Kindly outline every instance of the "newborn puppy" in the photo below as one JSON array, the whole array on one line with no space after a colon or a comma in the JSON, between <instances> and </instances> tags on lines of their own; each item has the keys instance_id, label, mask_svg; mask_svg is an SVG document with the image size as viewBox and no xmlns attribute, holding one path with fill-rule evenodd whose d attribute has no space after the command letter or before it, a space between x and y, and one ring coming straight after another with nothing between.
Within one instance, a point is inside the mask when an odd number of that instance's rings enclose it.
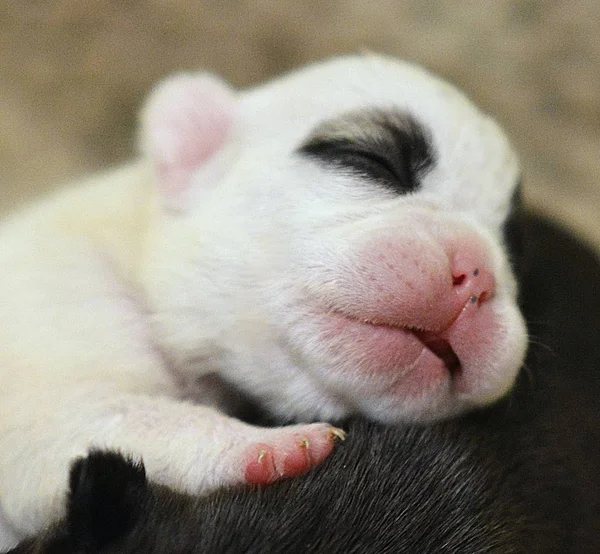
<instances>
[{"instance_id":1,"label":"newborn puppy","mask_svg":"<svg viewBox=\"0 0 600 554\"><path fill-rule=\"evenodd\" d=\"M1 510L18 533L32 533L62 513L69 462L92 448L111 448L144 460L149 478L184 491L198 492L233 483L265 484L303 472L325 460L341 432L324 423L262 430L225 415L229 385L249 395L280 420L329 421L359 413L384 422L438 420L493 402L509 390L525 356L526 330L516 303L517 291L506 250L504 229L520 175L516 158L499 128L454 88L415 66L375 56L343 58L308 68L252 90L237 93L212 75L179 75L156 88L143 111L141 135L143 154L137 162L69 189L5 221L0 228L0 492Z\"/></svg>"},{"instance_id":2,"label":"newborn puppy","mask_svg":"<svg viewBox=\"0 0 600 554\"><path fill-rule=\"evenodd\" d=\"M532 220L532 272L523 285L525 309L540 346L533 346L527 361L530 375L523 375L510 398L474 417L427 427L415 426L386 427L360 420L349 423L349 441L321 468L303 477L262 489L236 488L197 498L147 483L142 466L110 453L95 453L75 463L71 473L71 493L67 518L40 536L20 544L11 554L88 554L267 553L311 552L332 554L407 553L588 554L600 552L600 472L600 402L600 348L597 337L600 330L600 265L596 256L542 221Z\"/></svg>"}]
</instances>

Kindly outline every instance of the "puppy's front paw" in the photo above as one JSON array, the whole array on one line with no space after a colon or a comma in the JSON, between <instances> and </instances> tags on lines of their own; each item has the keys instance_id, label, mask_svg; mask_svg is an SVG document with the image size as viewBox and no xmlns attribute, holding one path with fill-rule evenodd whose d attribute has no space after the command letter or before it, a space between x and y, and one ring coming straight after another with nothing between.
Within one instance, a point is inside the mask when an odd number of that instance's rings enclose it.
<instances>
[{"instance_id":1,"label":"puppy's front paw","mask_svg":"<svg viewBox=\"0 0 600 554\"><path fill-rule=\"evenodd\" d=\"M345 434L343 430L324 424L312 424L287 427L275 430L270 430L270 433L277 432L272 436L265 437L265 442L258 442L248 447L244 453L245 479L249 484L264 485L283 479L296 476L305 473L314 467L322 463L332 452L336 440L345 441Z\"/></svg>"}]
</instances>

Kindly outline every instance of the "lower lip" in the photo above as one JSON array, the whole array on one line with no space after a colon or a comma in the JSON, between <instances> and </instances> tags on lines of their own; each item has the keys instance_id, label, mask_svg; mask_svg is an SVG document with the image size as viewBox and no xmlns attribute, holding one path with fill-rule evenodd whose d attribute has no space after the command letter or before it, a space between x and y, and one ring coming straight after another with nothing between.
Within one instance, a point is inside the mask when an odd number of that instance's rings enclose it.
<instances>
[{"instance_id":1,"label":"lower lip","mask_svg":"<svg viewBox=\"0 0 600 554\"><path fill-rule=\"evenodd\" d=\"M412 381L412 376L418 379L422 392L423 379L437 381L450 378L451 374L443 361L421 342L413 332L399 328L362 322L339 314L329 314L322 327L322 338L330 347L334 356L347 358L348 365L362 374L379 375L388 375L392 377L395 384L405 380Z\"/></svg>"}]
</instances>

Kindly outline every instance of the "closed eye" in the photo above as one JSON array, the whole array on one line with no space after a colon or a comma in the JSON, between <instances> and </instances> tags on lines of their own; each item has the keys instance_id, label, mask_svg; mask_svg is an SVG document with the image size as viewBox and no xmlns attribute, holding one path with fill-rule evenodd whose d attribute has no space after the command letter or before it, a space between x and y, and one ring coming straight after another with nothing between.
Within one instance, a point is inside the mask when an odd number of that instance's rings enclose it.
<instances>
[{"instance_id":1,"label":"closed eye","mask_svg":"<svg viewBox=\"0 0 600 554\"><path fill-rule=\"evenodd\" d=\"M359 112L322 124L315 132L298 150L299 154L314 160L327 168L339 169L354 173L382 185L387 189L401 195L417 191L420 187L423 176L430 170L434 162L433 148L428 134L423 127L404 114L377 110L369 110L365 112Z\"/></svg>"},{"instance_id":2,"label":"closed eye","mask_svg":"<svg viewBox=\"0 0 600 554\"><path fill-rule=\"evenodd\" d=\"M396 181L401 179L397 168L389 161L380 155L372 152L349 149L340 149L334 154L339 164L349 168L369 178L376 180L383 180Z\"/></svg>"},{"instance_id":3,"label":"closed eye","mask_svg":"<svg viewBox=\"0 0 600 554\"><path fill-rule=\"evenodd\" d=\"M342 140L322 142L316 141L303 146L302 152L323 161L328 165L346 170L382 184L398 193L408 193L417 189L418 183L412 178L410 167L405 167L408 160L400 158L395 162L380 153L360 148L357 144L349 141Z\"/></svg>"}]
</instances>

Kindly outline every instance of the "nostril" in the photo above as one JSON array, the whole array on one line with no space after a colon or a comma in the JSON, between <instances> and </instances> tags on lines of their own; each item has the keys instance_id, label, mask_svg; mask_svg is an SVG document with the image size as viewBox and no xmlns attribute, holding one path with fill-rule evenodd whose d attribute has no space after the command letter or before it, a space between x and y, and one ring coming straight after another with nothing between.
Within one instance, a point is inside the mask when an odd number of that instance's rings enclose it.
<instances>
[{"instance_id":1,"label":"nostril","mask_svg":"<svg viewBox=\"0 0 600 554\"><path fill-rule=\"evenodd\" d=\"M457 300L457 304L464 308L466 302L469 305L480 306L490 301L494 295L495 289L495 281L493 273L483 264L478 260L476 264L467 258L462 260L460 264L456 263L451 274L452 284L452 288Z\"/></svg>"},{"instance_id":2,"label":"nostril","mask_svg":"<svg viewBox=\"0 0 600 554\"><path fill-rule=\"evenodd\" d=\"M457 311L468 307L476 308L488 304L495 294L496 285L493 265L490 260L485 246L475 239L471 240L468 237L459 244L454 242L449 249L449 270L450 278L446 277L453 285L446 290L453 296Z\"/></svg>"},{"instance_id":3,"label":"nostril","mask_svg":"<svg viewBox=\"0 0 600 554\"><path fill-rule=\"evenodd\" d=\"M462 274L458 275L453 275L453 286L459 286L463 284L466 278L466 276L465 274Z\"/></svg>"}]
</instances>

